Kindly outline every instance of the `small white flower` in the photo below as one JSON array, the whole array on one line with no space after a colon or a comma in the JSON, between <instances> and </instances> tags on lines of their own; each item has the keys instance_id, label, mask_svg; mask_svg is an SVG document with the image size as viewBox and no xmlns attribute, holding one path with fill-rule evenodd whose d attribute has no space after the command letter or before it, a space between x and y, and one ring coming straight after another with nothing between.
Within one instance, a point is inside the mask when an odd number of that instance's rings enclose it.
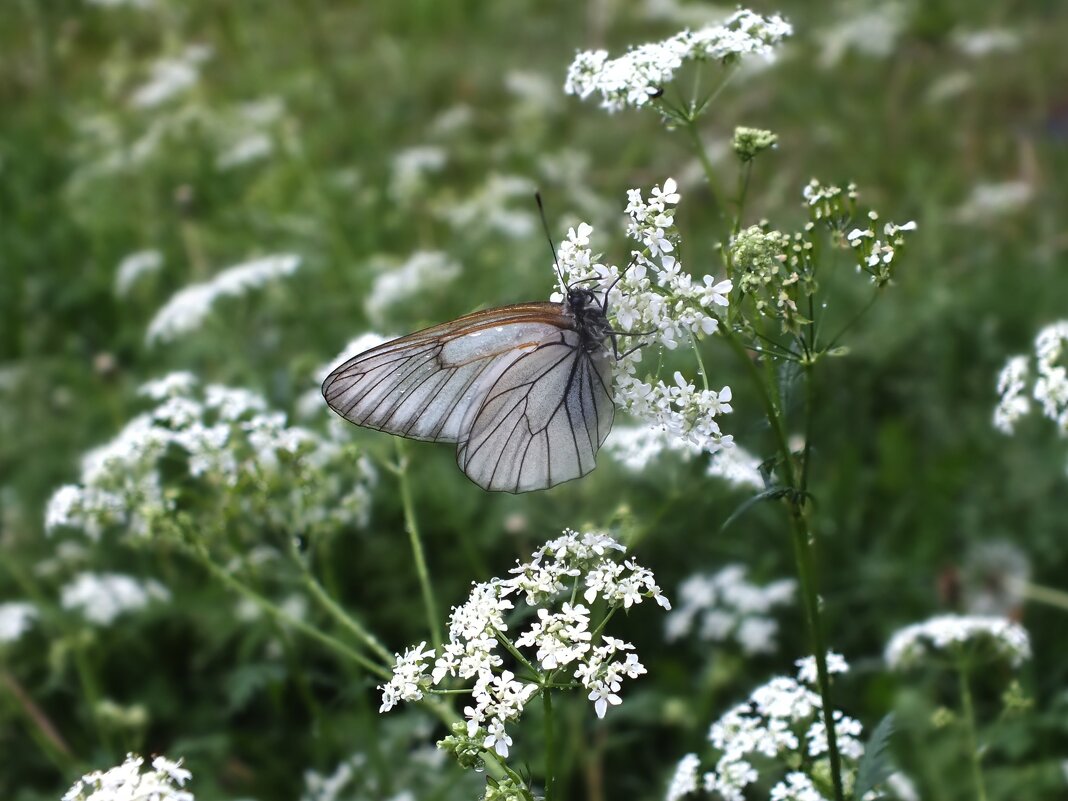
<instances>
[{"instance_id":1,"label":"small white flower","mask_svg":"<svg viewBox=\"0 0 1068 801\"><path fill-rule=\"evenodd\" d=\"M691 753L684 756L677 765L665 796L665 801L676 801L697 791L698 785L697 780L700 761L696 754Z\"/></svg>"},{"instance_id":2,"label":"small white flower","mask_svg":"<svg viewBox=\"0 0 1068 801\"><path fill-rule=\"evenodd\" d=\"M33 604L26 602L15 602L0 603L0 644L13 642L19 639L31 626L33 622L38 616L38 610Z\"/></svg>"},{"instance_id":3,"label":"small white flower","mask_svg":"<svg viewBox=\"0 0 1068 801\"><path fill-rule=\"evenodd\" d=\"M89 622L103 626L109 625L120 615L146 607L152 601L166 601L170 599L170 593L163 585L155 581L141 582L132 577L118 574L104 574L82 573L61 589L61 607L77 612Z\"/></svg>"},{"instance_id":4,"label":"small white flower","mask_svg":"<svg viewBox=\"0 0 1068 801\"><path fill-rule=\"evenodd\" d=\"M892 636L885 650L885 659L889 666L896 669L908 668L940 652L947 652L951 656L970 646L991 648L996 655L1007 660L1014 667L1018 667L1031 656L1030 640L1026 630L1019 624L1003 618L974 616L942 615L901 629Z\"/></svg>"}]
</instances>

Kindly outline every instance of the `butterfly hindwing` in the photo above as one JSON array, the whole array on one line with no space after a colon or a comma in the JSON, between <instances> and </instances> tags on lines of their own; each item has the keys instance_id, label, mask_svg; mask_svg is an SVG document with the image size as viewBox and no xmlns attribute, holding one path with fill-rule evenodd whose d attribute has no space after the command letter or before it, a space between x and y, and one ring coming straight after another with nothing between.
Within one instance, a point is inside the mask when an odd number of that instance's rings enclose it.
<instances>
[{"instance_id":1,"label":"butterfly hindwing","mask_svg":"<svg viewBox=\"0 0 1068 801\"><path fill-rule=\"evenodd\" d=\"M457 463L469 478L484 489L517 493L542 489L585 475L593 469L597 452L611 428L614 409L611 399L608 364L603 354L586 352L576 331L566 330L516 359L506 367L469 423L467 440L458 443Z\"/></svg>"}]
</instances>

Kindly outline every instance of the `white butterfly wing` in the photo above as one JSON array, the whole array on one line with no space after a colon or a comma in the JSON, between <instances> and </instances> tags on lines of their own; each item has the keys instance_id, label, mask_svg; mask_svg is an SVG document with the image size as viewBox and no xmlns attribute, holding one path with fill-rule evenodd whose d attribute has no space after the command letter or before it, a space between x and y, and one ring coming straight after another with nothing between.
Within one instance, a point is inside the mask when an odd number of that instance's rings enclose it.
<instances>
[{"instance_id":1,"label":"white butterfly wing","mask_svg":"<svg viewBox=\"0 0 1068 801\"><path fill-rule=\"evenodd\" d=\"M611 398L611 372L605 355L583 351L577 331L565 330L510 362L495 380L483 404L472 413L467 439L458 443L457 464L476 484L488 490L516 493L542 489L583 476L595 468L596 454L611 428L615 411Z\"/></svg>"},{"instance_id":2,"label":"white butterfly wing","mask_svg":"<svg viewBox=\"0 0 1068 801\"><path fill-rule=\"evenodd\" d=\"M537 348L540 343L557 337L570 323L559 303L526 303L479 312L393 340L352 358L333 371L324 382L322 392L332 410L356 424L415 439L455 443L466 438L467 426L499 377L513 362Z\"/></svg>"}]
</instances>

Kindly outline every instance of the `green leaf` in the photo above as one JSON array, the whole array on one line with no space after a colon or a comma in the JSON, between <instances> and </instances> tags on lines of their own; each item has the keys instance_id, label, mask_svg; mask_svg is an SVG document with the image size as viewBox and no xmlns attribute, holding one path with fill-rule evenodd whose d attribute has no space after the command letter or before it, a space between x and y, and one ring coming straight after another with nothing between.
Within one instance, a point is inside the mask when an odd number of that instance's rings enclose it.
<instances>
[{"instance_id":1,"label":"green leaf","mask_svg":"<svg viewBox=\"0 0 1068 801\"><path fill-rule=\"evenodd\" d=\"M773 487L749 498L738 506L730 516L725 521L720 528L721 533L726 530L729 526L752 507L761 501L781 498L787 495L791 491L787 488L779 487Z\"/></svg>"},{"instance_id":2,"label":"green leaf","mask_svg":"<svg viewBox=\"0 0 1068 801\"><path fill-rule=\"evenodd\" d=\"M894 770L889 752L890 739L895 732L894 713L889 713L880 722L873 731L867 742L864 754L858 766L853 795L854 799L861 799L877 785L885 781Z\"/></svg>"}]
</instances>

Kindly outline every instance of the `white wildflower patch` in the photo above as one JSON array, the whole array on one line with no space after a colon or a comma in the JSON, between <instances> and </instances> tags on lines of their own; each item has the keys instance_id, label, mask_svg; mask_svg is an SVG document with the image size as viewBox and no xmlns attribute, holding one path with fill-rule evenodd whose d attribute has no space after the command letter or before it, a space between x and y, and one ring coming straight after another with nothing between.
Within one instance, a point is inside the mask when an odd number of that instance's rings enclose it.
<instances>
[{"instance_id":1,"label":"white wildflower patch","mask_svg":"<svg viewBox=\"0 0 1068 801\"><path fill-rule=\"evenodd\" d=\"M466 238L487 236L520 239L530 236L537 231L538 224L532 201L537 186L528 178L492 172L483 184L467 197L450 201L437 209L437 214L457 232L462 232Z\"/></svg>"},{"instance_id":2,"label":"white wildflower patch","mask_svg":"<svg viewBox=\"0 0 1068 801\"><path fill-rule=\"evenodd\" d=\"M993 425L1003 433L1012 434L1018 421L1032 410L1032 400L1044 416L1055 424L1060 435L1068 437L1068 320L1053 323L1042 329L1035 339L1033 365L1027 357L1022 355L1011 358L999 374L997 384L999 399L993 414ZM1032 385L1028 398L1028 384Z\"/></svg>"},{"instance_id":3,"label":"white wildflower patch","mask_svg":"<svg viewBox=\"0 0 1068 801\"><path fill-rule=\"evenodd\" d=\"M130 105L136 108L150 109L164 104L189 90L197 84L203 64L211 58L212 49L204 45L194 44L186 47L176 55L159 59L151 64L147 81L136 89L130 96Z\"/></svg>"},{"instance_id":4,"label":"white wildflower patch","mask_svg":"<svg viewBox=\"0 0 1068 801\"><path fill-rule=\"evenodd\" d=\"M616 425L603 446L604 450L630 471L640 473L667 453L677 454L686 462L704 451L699 445L675 436L666 430L644 426ZM707 476L722 479L733 487L764 490L764 482L760 472L760 461L739 446L735 445L716 451L709 459L705 472Z\"/></svg>"},{"instance_id":5,"label":"white wildflower patch","mask_svg":"<svg viewBox=\"0 0 1068 801\"><path fill-rule=\"evenodd\" d=\"M364 303L364 308L369 318L377 325L381 325L393 310L410 301L412 297L420 294L437 292L452 283L462 272L460 265L446 254L438 251L416 251L400 266L381 264L370 291Z\"/></svg>"},{"instance_id":6,"label":"white wildflower patch","mask_svg":"<svg viewBox=\"0 0 1068 801\"><path fill-rule=\"evenodd\" d=\"M428 176L441 172L446 165L448 157L446 151L438 146L424 145L402 150L393 155L389 192L391 197L400 204L407 204L417 199L426 189Z\"/></svg>"},{"instance_id":7,"label":"white wildflower patch","mask_svg":"<svg viewBox=\"0 0 1068 801\"><path fill-rule=\"evenodd\" d=\"M886 648L884 657L890 668L905 669L924 662L976 657L980 658L991 657L1004 660L1014 667L1018 667L1031 656L1030 639L1025 629L1019 624L1004 618L982 616L943 615L901 629L892 636Z\"/></svg>"},{"instance_id":8,"label":"white wildflower patch","mask_svg":"<svg viewBox=\"0 0 1068 801\"><path fill-rule=\"evenodd\" d=\"M762 586L748 581L746 567L737 564L728 566L713 574L694 574L679 586L677 607L669 614L665 622L666 637L670 642L693 634L700 640L718 642L735 641L747 655L774 652L777 648L778 622L770 615L774 610L792 604L795 598L796 582L791 579L781 579Z\"/></svg>"},{"instance_id":9,"label":"white wildflower patch","mask_svg":"<svg viewBox=\"0 0 1068 801\"><path fill-rule=\"evenodd\" d=\"M126 575L111 574L82 573L61 589L60 602L63 608L77 613L87 621L100 626L110 625L116 618L125 613L141 610L154 601L165 602L170 599L170 593L163 585L154 580L142 581Z\"/></svg>"},{"instance_id":10,"label":"white wildflower patch","mask_svg":"<svg viewBox=\"0 0 1068 801\"><path fill-rule=\"evenodd\" d=\"M39 613L36 606L32 603L19 601L0 603L0 645L16 641L31 628Z\"/></svg>"},{"instance_id":11,"label":"white wildflower patch","mask_svg":"<svg viewBox=\"0 0 1068 801\"><path fill-rule=\"evenodd\" d=\"M243 482L283 498L287 524L294 532L318 526L364 525L368 518L375 471L361 459L353 472L352 459L338 446L311 430L287 424L284 414L271 409L265 398L249 390L218 385L202 386L193 374L181 371L146 383L141 393L155 404L151 410L132 418L113 440L84 455L79 483L57 489L47 505L45 520L46 533L72 528L95 540L110 529L138 538L150 536L156 523L174 512L177 486L168 488L167 481L194 482L204 489L214 488L236 505L248 500L226 491ZM170 460L165 479L161 463L165 455L182 457Z\"/></svg>"},{"instance_id":12,"label":"white wildflower patch","mask_svg":"<svg viewBox=\"0 0 1068 801\"><path fill-rule=\"evenodd\" d=\"M146 340L149 344L172 341L198 328L207 317L218 298L240 296L252 290L263 286L279 278L293 274L300 266L299 256L285 254L261 258L225 269L206 282L189 285L176 293L156 314L148 326Z\"/></svg>"},{"instance_id":13,"label":"white wildflower patch","mask_svg":"<svg viewBox=\"0 0 1068 801\"><path fill-rule=\"evenodd\" d=\"M639 189L628 190L628 236L633 242L630 263L624 268L602 263L590 248L591 225L583 223L569 231L557 254L564 280L570 285L578 283L600 293L607 293L609 322L616 331L628 332L615 343L621 351L614 382L614 399L618 407L698 451L715 452L732 444L732 437L723 434L715 418L732 411L730 386L719 389L700 388L677 371L670 382L638 374L643 351L656 344L669 350L692 345L696 338L714 333L719 326L714 312L727 306L732 283L707 274L698 280L684 270L677 256L678 233L673 218L680 198L675 180L669 179L654 188L646 199Z\"/></svg>"},{"instance_id":14,"label":"white wildflower patch","mask_svg":"<svg viewBox=\"0 0 1068 801\"><path fill-rule=\"evenodd\" d=\"M744 801L752 785L772 785L769 798L821 801L825 798L816 787L825 785L828 746L821 697L815 690L814 658L799 661L799 677L776 677L753 691L747 701L732 708L710 727L708 738L716 753L715 766L702 777L703 790L726 801ZM835 710L833 717L838 746L847 771L855 771L859 759L863 756L862 727L859 722ZM833 672L844 673L849 667L839 655L828 654L828 662Z\"/></svg>"},{"instance_id":15,"label":"white wildflower patch","mask_svg":"<svg viewBox=\"0 0 1068 801\"><path fill-rule=\"evenodd\" d=\"M977 184L969 195L953 214L954 219L959 222L969 224L979 224L1015 214L1026 208L1034 200L1035 188L1031 182L1020 180L1011 180L1002 182Z\"/></svg>"},{"instance_id":16,"label":"white wildflower patch","mask_svg":"<svg viewBox=\"0 0 1068 801\"><path fill-rule=\"evenodd\" d=\"M513 567L510 578L475 584L466 602L453 609L449 625L449 636L440 653L425 649L425 642L397 656L392 679L381 687L383 713L402 701L415 701L453 679L474 680L470 703L464 707L468 737L480 738L480 747L506 757L512 742L506 727L520 717L528 701L543 690L541 684L551 676L557 684L573 680L586 694L599 718L611 707L621 703L622 681L646 673L631 644L601 633L605 621L591 620L591 609L598 600L606 602L610 610L625 609L651 598L666 609L671 607L649 571L625 556L625 547L605 534L568 531L538 549L528 562ZM517 606L536 609L536 617L511 634L510 615Z\"/></svg>"},{"instance_id":17,"label":"white wildflower patch","mask_svg":"<svg viewBox=\"0 0 1068 801\"><path fill-rule=\"evenodd\" d=\"M579 52L569 68L564 87L564 92L585 99L595 94L600 96L602 107L613 112L629 107L638 108L650 104L672 80L677 70L687 61L712 61L731 64L745 56L756 55L771 59L775 46L792 33L792 26L779 16L765 17L740 8L721 24L709 26L693 31L683 31L663 41L641 45L612 60L605 50Z\"/></svg>"},{"instance_id":18,"label":"white wildflower patch","mask_svg":"<svg viewBox=\"0 0 1068 801\"><path fill-rule=\"evenodd\" d=\"M953 33L952 40L953 44L962 54L974 58L980 58L999 53L1008 53L1017 51L1022 43L1021 35L1016 31L1005 28L988 28L975 30L959 30Z\"/></svg>"},{"instance_id":19,"label":"white wildflower patch","mask_svg":"<svg viewBox=\"0 0 1068 801\"><path fill-rule=\"evenodd\" d=\"M907 8L898 0L883 0L851 14L837 14L832 17L834 21L815 36L819 41L819 65L825 69L833 69L849 52L875 59L887 58L893 52L908 21Z\"/></svg>"},{"instance_id":20,"label":"white wildflower patch","mask_svg":"<svg viewBox=\"0 0 1068 801\"><path fill-rule=\"evenodd\" d=\"M665 801L675 801L697 792L698 786L698 773L700 766L700 761L697 754L691 753L684 756L678 763L670 781L665 797Z\"/></svg>"},{"instance_id":21,"label":"white wildflower patch","mask_svg":"<svg viewBox=\"0 0 1068 801\"><path fill-rule=\"evenodd\" d=\"M134 285L146 276L158 272L163 265L163 256L158 250L142 250L128 255L122 259L116 270L114 285L114 291L117 297L125 297Z\"/></svg>"},{"instance_id":22,"label":"white wildflower patch","mask_svg":"<svg viewBox=\"0 0 1068 801\"><path fill-rule=\"evenodd\" d=\"M64 794L61 801L194 801L194 794L181 788L191 779L191 773L182 766L181 760L173 761L158 755L152 760L151 769L145 769L145 759L134 754L128 754L123 764L105 771L95 771L83 776Z\"/></svg>"}]
</instances>

